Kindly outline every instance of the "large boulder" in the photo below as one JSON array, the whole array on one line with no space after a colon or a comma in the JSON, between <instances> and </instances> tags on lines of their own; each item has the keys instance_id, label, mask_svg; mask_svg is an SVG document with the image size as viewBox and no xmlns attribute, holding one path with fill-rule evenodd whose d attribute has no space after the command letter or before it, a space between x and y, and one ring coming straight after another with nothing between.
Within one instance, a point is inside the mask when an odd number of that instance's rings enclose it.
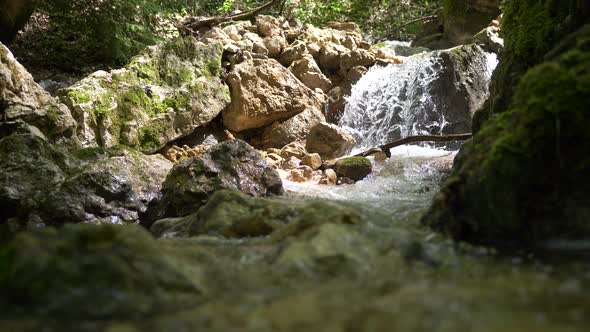
<instances>
[{"instance_id":1,"label":"large boulder","mask_svg":"<svg viewBox=\"0 0 590 332\"><path fill-rule=\"evenodd\" d=\"M313 109L321 109L322 99L313 91L304 85L287 69L274 59L253 59L255 60L242 62L234 67L227 78L231 91L231 105L223 113L223 124L232 131L240 131L267 126L276 121L289 118L306 110Z\"/></svg>"},{"instance_id":2,"label":"large boulder","mask_svg":"<svg viewBox=\"0 0 590 332\"><path fill-rule=\"evenodd\" d=\"M157 242L142 228L134 225L122 226L69 225L61 229L48 228L19 234L9 245L0 247L0 307L4 314L17 315L28 314L38 316L42 315L62 321L71 321L76 319L97 320L118 318L124 319L148 317L165 312L174 312L196 304L200 297L201 291L182 270L163 254Z\"/></svg>"},{"instance_id":3,"label":"large boulder","mask_svg":"<svg viewBox=\"0 0 590 332\"><path fill-rule=\"evenodd\" d=\"M454 134L471 132L472 116L481 107L488 95L488 87L493 67L489 65L493 59L478 46L471 44L450 49L419 54L406 58L404 63L369 72L363 76L347 101L346 109L340 120L340 126L354 128L364 128L362 133L353 133L363 147L369 147L390 142L411 135L429 134L436 135Z\"/></svg>"},{"instance_id":4,"label":"large boulder","mask_svg":"<svg viewBox=\"0 0 590 332\"><path fill-rule=\"evenodd\" d=\"M341 56L340 61L340 68L346 71L354 67L359 66L372 66L376 60L374 55L369 51L361 49L357 49L346 53Z\"/></svg>"},{"instance_id":5,"label":"large boulder","mask_svg":"<svg viewBox=\"0 0 590 332\"><path fill-rule=\"evenodd\" d=\"M322 90L324 93L328 93L332 87L332 83L322 72L313 58L309 55L305 55L300 59L292 62L289 69L304 85L313 90L318 89Z\"/></svg>"},{"instance_id":6,"label":"large boulder","mask_svg":"<svg viewBox=\"0 0 590 332\"><path fill-rule=\"evenodd\" d=\"M230 103L228 87L220 80L221 60L223 49L220 43L204 44L191 37L170 40L148 49L145 53L134 58L125 68L109 72L99 71L62 91L62 98L71 109L78 124L78 133L85 146L101 146L106 147L121 144L149 152L157 150L173 140L189 134L196 128L206 124L214 118Z\"/></svg>"},{"instance_id":7,"label":"large boulder","mask_svg":"<svg viewBox=\"0 0 590 332\"><path fill-rule=\"evenodd\" d=\"M281 180L277 172L265 162L259 152L243 141L233 140L221 143L213 147L202 157L196 157L180 161L173 169L167 177L163 185L161 199L154 200L142 220L142 224L149 226L155 221L163 218L184 216L196 212L209 198L215 191L223 189L236 189L253 196L260 196L279 195L283 193L283 188Z\"/></svg>"},{"instance_id":8,"label":"large boulder","mask_svg":"<svg viewBox=\"0 0 590 332\"><path fill-rule=\"evenodd\" d=\"M44 136L36 129L23 123L9 123L1 126L2 131L8 135L0 138L0 171L3 175L0 179L0 224L8 224L12 231L38 226L80 222L95 223L131 223L139 221L138 215L146 210L148 202L158 195L161 185L173 165L161 156L147 156L128 148L122 147L107 149L93 148L77 151L72 155L47 142Z\"/></svg>"},{"instance_id":9,"label":"large boulder","mask_svg":"<svg viewBox=\"0 0 590 332\"><path fill-rule=\"evenodd\" d=\"M350 153L355 144L355 140L351 133L344 129L332 124L323 122L318 124L311 129L307 139L306 150L311 153L317 153L324 159L330 159L337 158Z\"/></svg>"},{"instance_id":10,"label":"large boulder","mask_svg":"<svg viewBox=\"0 0 590 332\"><path fill-rule=\"evenodd\" d=\"M58 141L75 137L76 123L67 107L57 102L54 98L35 82L30 74L14 57L10 50L0 43L0 121L12 121L20 119L37 127L52 141Z\"/></svg>"},{"instance_id":11,"label":"large boulder","mask_svg":"<svg viewBox=\"0 0 590 332\"><path fill-rule=\"evenodd\" d=\"M520 79L509 107L500 114L488 119L470 142L464 146L456 159L453 171L422 221L427 224L450 235L459 240L520 250L524 247L539 249L570 249L586 241L590 235L590 177L589 164L590 138L588 108L590 104L590 52L588 48L590 37L590 25L569 36L556 48L545 55L547 61L531 69ZM521 15L533 15L535 24L545 11L543 6L530 8L526 1L514 1L508 8L506 19L522 22ZM524 38L523 31L530 31L530 25L522 24L507 30L507 52L519 54L523 49L513 48L517 38ZM563 18L572 9L579 13L581 8L566 8ZM562 25L554 25L553 29L560 32ZM586 17L590 17L590 7L586 6ZM547 1L553 7L557 3ZM525 45L538 47L533 43Z\"/></svg>"},{"instance_id":12,"label":"large boulder","mask_svg":"<svg viewBox=\"0 0 590 332\"><path fill-rule=\"evenodd\" d=\"M281 122L276 122L272 125L265 128L262 135L265 147L268 148L280 148L294 141L302 141L306 139L313 127L319 123L327 121L319 109L308 109L303 112L298 114L291 118Z\"/></svg>"}]
</instances>

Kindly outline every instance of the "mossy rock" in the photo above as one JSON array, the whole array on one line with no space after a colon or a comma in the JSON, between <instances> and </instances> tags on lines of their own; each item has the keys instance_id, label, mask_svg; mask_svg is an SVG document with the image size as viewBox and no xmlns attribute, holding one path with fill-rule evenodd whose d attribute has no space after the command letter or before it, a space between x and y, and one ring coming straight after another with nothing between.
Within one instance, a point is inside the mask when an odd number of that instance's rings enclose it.
<instances>
[{"instance_id":1,"label":"mossy rock","mask_svg":"<svg viewBox=\"0 0 590 332\"><path fill-rule=\"evenodd\" d=\"M349 157L338 160L335 165L335 169L338 177L345 177L357 181L363 180L367 176L372 173L372 165L369 159L365 157Z\"/></svg>"},{"instance_id":2,"label":"mossy rock","mask_svg":"<svg viewBox=\"0 0 590 332\"><path fill-rule=\"evenodd\" d=\"M169 310L175 310L196 302L199 298L199 289L161 253L155 240L139 226L89 225L70 225L58 230L50 228L20 234L9 244L0 249L0 287L3 295L0 301L3 314L20 315L49 315L58 319L92 319L121 317L127 319Z\"/></svg>"},{"instance_id":3,"label":"mossy rock","mask_svg":"<svg viewBox=\"0 0 590 332\"><path fill-rule=\"evenodd\" d=\"M542 246L553 240L574 240L590 236L590 139L590 118L587 113L590 106L590 25L586 25L547 56L552 59L529 70L521 79L509 110L488 120L473 140L465 145L456 161L453 172L424 218L424 222L461 240L507 247Z\"/></svg>"},{"instance_id":4,"label":"mossy rock","mask_svg":"<svg viewBox=\"0 0 590 332\"><path fill-rule=\"evenodd\" d=\"M296 236L309 228L326 223L347 224L358 224L360 220L359 214L355 209L333 202L322 202L314 200L302 201L251 197L237 191L222 190L215 193L209 200L197 213L186 218L189 236L204 234L238 238L272 235L274 240L279 240L291 236Z\"/></svg>"},{"instance_id":5,"label":"mossy rock","mask_svg":"<svg viewBox=\"0 0 590 332\"><path fill-rule=\"evenodd\" d=\"M126 67L108 72L100 71L94 73L61 92L61 98L70 108L78 124L78 134L84 146L101 146L106 147L121 144L136 148L145 152L155 152L168 142L189 134L197 127L207 124L217 116L230 102L229 89L220 79L222 48L221 44L204 44L191 37L172 39L150 48L140 55L134 57Z\"/></svg>"},{"instance_id":6,"label":"mossy rock","mask_svg":"<svg viewBox=\"0 0 590 332\"><path fill-rule=\"evenodd\" d=\"M514 0L503 3L502 36L506 45L499 56L499 64L494 73L490 87L490 97L482 108L475 114L473 122L473 133L479 131L485 121L497 114L507 111L509 107L519 81L528 69L543 62L547 53L569 34L574 32L586 22L590 16L590 5L587 1L567 0L560 1L548 0Z\"/></svg>"}]
</instances>

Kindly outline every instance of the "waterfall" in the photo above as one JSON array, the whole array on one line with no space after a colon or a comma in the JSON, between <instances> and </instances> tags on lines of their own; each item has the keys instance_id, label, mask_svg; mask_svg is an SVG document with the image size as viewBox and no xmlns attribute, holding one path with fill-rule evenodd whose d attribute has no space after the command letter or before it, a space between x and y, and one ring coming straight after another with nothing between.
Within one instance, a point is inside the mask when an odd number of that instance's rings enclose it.
<instances>
[{"instance_id":1,"label":"waterfall","mask_svg":"<svg viewBox=\"0 0 590 332\"><path fill-rule=\"evenodd\" d=\"M357 140L357 149L363 149L387 143L406 136L422 134L431 134L438 135L470 131L472 114L488 96L488 86L492 72L497 63L496 55L484 53L479 47L471 45L443 51L426 52L409 57L403 64L373 67L353 86L351 95L347 100L347 105L339 124L351 131Z\"/></svg>"}]
</instances>

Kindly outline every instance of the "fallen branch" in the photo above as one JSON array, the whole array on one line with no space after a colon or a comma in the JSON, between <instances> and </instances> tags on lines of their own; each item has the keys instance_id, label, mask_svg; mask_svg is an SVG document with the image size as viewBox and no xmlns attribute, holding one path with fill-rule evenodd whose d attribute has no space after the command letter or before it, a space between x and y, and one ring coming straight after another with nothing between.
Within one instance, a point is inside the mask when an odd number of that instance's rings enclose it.
<instances>
[{"instance_id":1,"label":"fallen branch","mask_svg":"<svg viewBox=\"0 0 590 332\"><path fill-rule=\"evenodd\" d=\"M376 40L378 42L392 38L393 34L397 31L411 24L423 21L427 21L429 20L438 18L438 15L429 15L431 16L427 16L414 19L404 23L390 30L387 35L381 37Z\"/></svg>"},{"instance_id":2,"label":"fallen branch","mask_svg":"<svg viewBox=\"0 0 590 332\"><path fill-rule=\"evenodd\" d=\"M378 147L379 148L373 148L363 152L354 156L366 156L370 155L374 153L378 150L382 151L388 158L391 157L390 149L394 147L411 143L428 141L433 142L460 141L468 140L472 137L472 133L467 133L463 134L439 135L419 135L406 137Z\"/></svg>"},{"instance_id":3,"label":"fallen branch","mask_svg":"<svg viewBox=\"0 0 590 332\"><path fill-rule=\"evenodd\" d=\"M178 28L182 34L194 33L201 28L206 27L211 27L223 23L227 22L245 20L249 20L253 17L264 11L268 10L275 5L280 3L284 0L272 0L258 7L246 12L227 16L205 17L191 17L186 19Z\"/></svg>"}]
</instances>

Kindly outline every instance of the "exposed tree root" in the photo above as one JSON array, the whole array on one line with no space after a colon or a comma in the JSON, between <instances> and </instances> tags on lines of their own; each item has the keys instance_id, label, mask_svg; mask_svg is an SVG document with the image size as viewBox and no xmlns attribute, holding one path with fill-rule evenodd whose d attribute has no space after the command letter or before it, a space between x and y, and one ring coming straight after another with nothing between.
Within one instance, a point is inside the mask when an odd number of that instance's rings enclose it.
<instances>
[{"instance_id":1,"label":"exposed tree root","mask_svg":"<svg viewBox=\"0 0 590 332\"><path fill-rule=\"evenodd\" d=\"M394 147L411 143L429 141L433 142L456 141L462 141L470 139L473 135L470 133L466 133L462 134L440 135L419 135L406 137L378 147L376 148L372 148L354 156L367 156L372 154L379 150L383 152L388 158L391 157L390 149Z\"/></svg>"}]
</instances>

